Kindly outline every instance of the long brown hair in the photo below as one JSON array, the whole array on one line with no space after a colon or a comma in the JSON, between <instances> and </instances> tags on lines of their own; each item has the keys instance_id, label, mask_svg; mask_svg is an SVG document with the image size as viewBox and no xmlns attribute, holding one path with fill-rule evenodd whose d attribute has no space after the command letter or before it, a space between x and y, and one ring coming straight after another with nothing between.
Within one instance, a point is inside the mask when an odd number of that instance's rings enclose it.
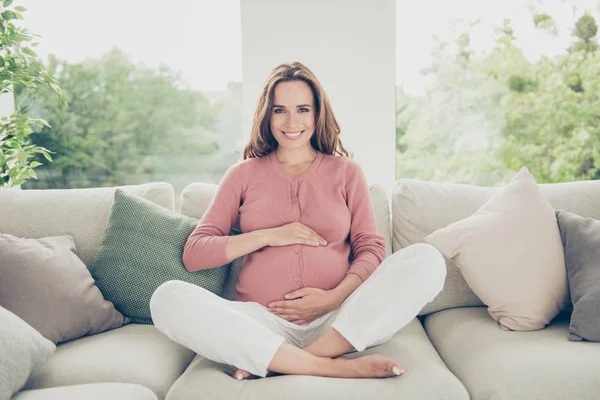
<instances>
[{"instance_id":1,"label":"long brown hair","mask_svg":"<svg viewBox=\"0 0 600 400\"><path fill-rule=\"evenodd\" d=\"M282 63L273 69L266 80L254 114L250 138L243 152L243 159L259 157L269 154L277 148L278 144L271 131L270 122L275 88L278 83L289 81L303 81L307 83L313 92L315 107L315 131L310 141L313 148L320 152L327 154L338 154L352 159L354 154L344 148L339 137L340 129L327 96L316 76L306 66L299 62Z\"/></svg>"}]
</instances>

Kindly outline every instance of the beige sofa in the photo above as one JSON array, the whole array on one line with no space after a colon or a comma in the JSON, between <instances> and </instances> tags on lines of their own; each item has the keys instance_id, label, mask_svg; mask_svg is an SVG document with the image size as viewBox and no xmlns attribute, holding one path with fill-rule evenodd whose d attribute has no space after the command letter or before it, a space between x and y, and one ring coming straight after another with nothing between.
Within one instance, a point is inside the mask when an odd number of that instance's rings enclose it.
<instances>
[{"instance_id":1,"label":"beige sofa","mask_svg":"<svg viewBox=\"0 0 600 400\"><path fill-rule=\"evenodd\" d=\"M33 372L25 386L12 400L64 399L169 399L478 399L600 399L600 343L568 342L567 337L569 318L568 310L560 315L545 329L533 332L511 332L501 330L476 295L469 289L456 267L449 263L445 289L407 326L397 333L391 341L361 353L380 353L392 356L406 367L407 372L399 378L383 379L339 379L303 376L279 376L239 382L231 378L233 367L214 363L171 341L151 325L130 324L114 330L60 344L55 353L44 366ZM22 237L42 237L69 233L74 237L80 257L88 266L99 247L108 221L114 188L34 191L20 190L0 190L0 231ZM388 255L401 248L421 241L428 234L472 213L499 189L406 180L396 182L390 202L381 186L371 185L371 196L379 232L386 237ZM600 218L600 182L575 182L541 186L544 196L553 206L590 217ZM196 183L188 186L181 195L181 213L195 217L202 215L215 192L216 185ZM173 211L175 202L173 188L164 182L122 187ZM233 262L224 297L235 299L233 288L241 263L240 259Z\"/></svg>"}]
</instances>

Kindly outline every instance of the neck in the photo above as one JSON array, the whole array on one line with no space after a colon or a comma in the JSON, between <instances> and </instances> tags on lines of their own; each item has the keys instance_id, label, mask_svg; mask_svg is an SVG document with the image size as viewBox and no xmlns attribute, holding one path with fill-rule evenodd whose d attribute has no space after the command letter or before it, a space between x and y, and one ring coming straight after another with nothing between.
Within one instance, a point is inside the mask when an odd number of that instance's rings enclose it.
<instances>
[{"instance_id":1,"label":"neck","mask_svg":"<svg viewBox=\"0 0 600 400\"><path fill-rule=\"evenodd\" d=\"M308 163L312 163L316 157L318 153L311 145L311 149L300 149L296 150L288 151L279 147L275 150L275 155L279 163L292 166L297 165Z\"/></svg>"}]
</instances>

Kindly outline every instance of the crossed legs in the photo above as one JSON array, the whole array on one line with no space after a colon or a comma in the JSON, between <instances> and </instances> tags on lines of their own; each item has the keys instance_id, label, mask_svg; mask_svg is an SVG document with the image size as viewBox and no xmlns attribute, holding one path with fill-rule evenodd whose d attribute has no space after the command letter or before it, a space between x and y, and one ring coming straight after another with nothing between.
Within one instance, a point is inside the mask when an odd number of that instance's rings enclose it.
<instances>
[{"instance_id":1,"label":"crossed legs","mask_svg":"<svg viewBox=\"0 0 600 400\"><path fill-rule=\"evenodd\" d=\"M342 305L338 311L324 324L321 335L302 350L317 357L332 359L353 350L361 351L365 349L385 342L415 317L424 305L433 300L443 288L446 271L444 259L436 249L427 244L418 244L406 248L385 259L379 267ZM398 375L404 372L404 368L392 360L384 358L375 363L382 362L377 367ZM251 374L239 368L234 375L237 379L252 378ZM273 361L283 362L292 360L286 356L279 360L274 357ZM342 357L338 359L338 364L350 361ZM285 368L276 363L273 367L277 369ZM363 356L353 360L361 363ZM270 366L269 370L279 372Z\"/></svg>"},{"instance_id":2,"label":"crossed legs","mask_svg":"<svg viewBox=\"0 0 600 400\"><path fill-rule=\"evenodd\" d=\"M422 307L434 298L442 289L446 272L443 257L434 247L424 244L417 244L399 251L388 257L366 281L348 297L332 318L322 325L322 333L303 350L285 341L285 332L276 332L277 327L268 327L244 313L244 309L252 312L248 305L235 304L195 285L177 281L166 282L156 290L149 304L155 326L174 341L213 361L231 365L258 376L265 377L269 371L285 374L294 374L336 377L385 377L399 375L403 369L394 359L379 355L371 355L350 359L343 357L332 358L355 349L359 351L384 342L414 318Z\"/></svg>"}]
</instances>

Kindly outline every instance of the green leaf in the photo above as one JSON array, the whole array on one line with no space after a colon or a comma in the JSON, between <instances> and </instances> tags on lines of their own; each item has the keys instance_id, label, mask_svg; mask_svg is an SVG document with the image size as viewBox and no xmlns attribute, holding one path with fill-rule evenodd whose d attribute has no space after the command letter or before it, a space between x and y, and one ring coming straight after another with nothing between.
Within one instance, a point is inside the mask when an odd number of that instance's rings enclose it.
<instances>
[{"instance_id":1,"label":"green leaf","mask_svg":"<svg viewBox=\"0 0 600 400\"><path fill-rule=\"evenodd\" d=\"M31 168L34 168L38 166L43 165L43 164L37 161L33 161L30 165Z\"/></svg>"},{"instance_id":2,"label":"green leaf","mask_svg":"<svg viewBox=\"0 0 600 400\"><path fill-rule=\"evenodd\" d=\"M9 10L6 10L0 14L4 20L9 21L7 20L17 19L17 17L15 13Z\"/></svg>"},{"instance_id":3,"label":"green leaf","mask_svg":"<svg viewBox=\"0 0 600 400\"><path fill-rule=\"evenodd\" d=\"M34 51L27 47L23 47L22 50L22 52L30 56L34 57L38 56L37 55Z\"/></svg>"},{"instance_id":4,"label":"green leaf","mask_svg":"<svg viewBox=\"0 0 600 400\"><path fill-rule=\"evenodd\" d=\"M23 12L28 10L24 7L19 5L17 6L16 6L13 8L17 11Z\"/></svg>"},{"instance_id":5,"label":"green leaf","mask_svg":"<svg viewBox=\"0 0 600 400\"><path fill-rule=\"evenodd\" d=\"M13 2L15 0L4 0L3 2L3 6L6 7L10 6Z\"/></svg>"}]
</instances>

